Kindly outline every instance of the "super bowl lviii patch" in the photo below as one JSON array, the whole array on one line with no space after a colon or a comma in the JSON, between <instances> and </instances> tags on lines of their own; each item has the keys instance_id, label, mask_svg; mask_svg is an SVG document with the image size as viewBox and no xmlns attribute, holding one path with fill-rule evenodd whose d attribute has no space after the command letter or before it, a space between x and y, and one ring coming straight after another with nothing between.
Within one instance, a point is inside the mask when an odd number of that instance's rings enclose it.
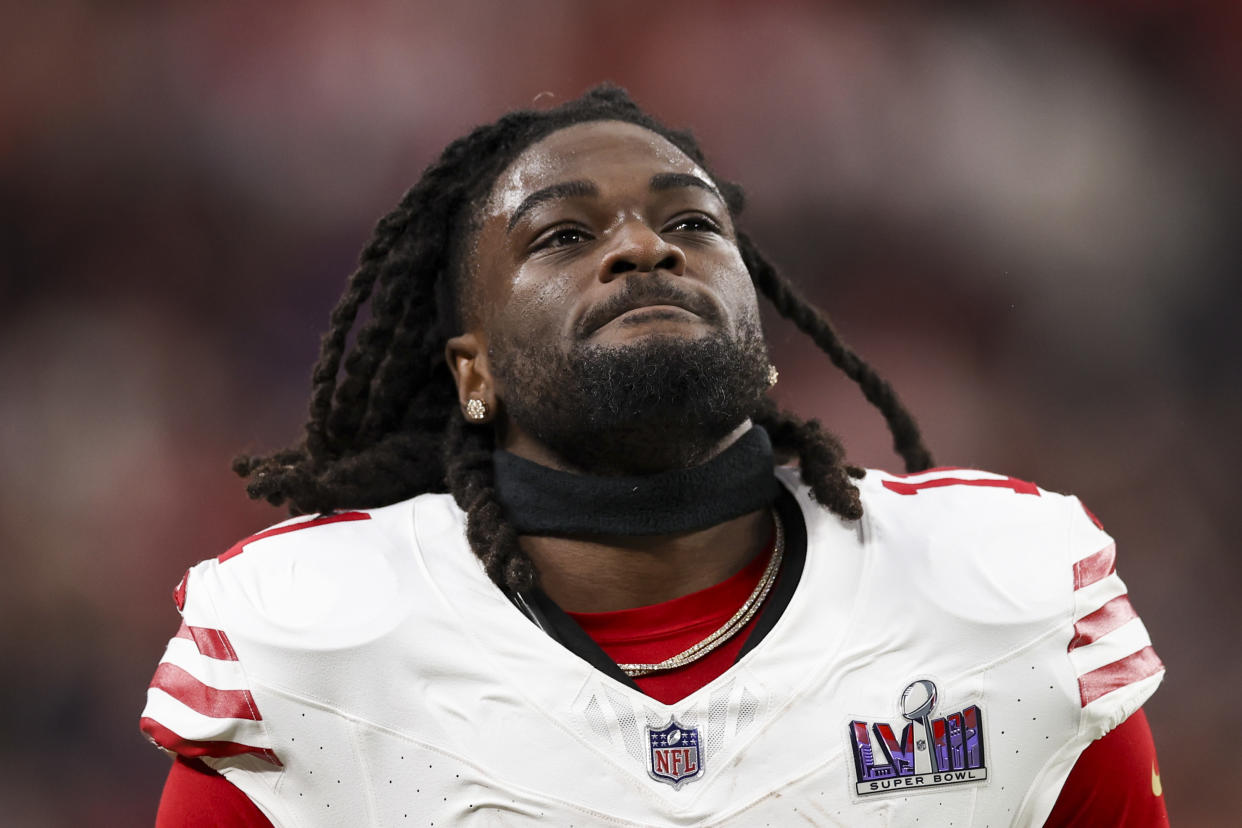
<instances>
[{"instance_id":1,"label":"super bowl lviii patch","mask_svg":"<svg viewBox=\"0 0 1242 828\"><path fill-rule=\"evenodd\" d=\"M853 721L849 725L849 736L856 775L856 790L859 795L890 793L915 789L984 781L987 777L984 752L982 712L976 704L933 719L938 699L936 685L928 679L920 679L910 684L901 695L900 707L905 723Z\"/></svg>"},{"instance_id":2,"label":"super bowl lviii patch","mask_svg":"<svg viewBox=\"0 0 1242 828\"><path fill-rule=\"evenodd\" d=\"M700 777L703 769L702 754L700 750L700 734L696 728L682 726L673 717L667 725L659 729L647 728L649 752L648 761L648 771L653 778L677 787L686 782Z\"/></svg>"}]
</instances>

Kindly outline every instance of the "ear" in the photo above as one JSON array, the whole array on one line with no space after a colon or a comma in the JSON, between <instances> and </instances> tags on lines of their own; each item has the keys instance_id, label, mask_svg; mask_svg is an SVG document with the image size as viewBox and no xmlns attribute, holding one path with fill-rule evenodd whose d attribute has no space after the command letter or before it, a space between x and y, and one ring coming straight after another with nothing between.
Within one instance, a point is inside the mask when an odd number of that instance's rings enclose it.
<instances>
[{"instance_id":1,"label":"ear","mask_svg":"<svg viewBox=\"0 0 1242 828\"><path fill-rule=\"evenodd\" d=\"M497 401L494 384L489 365L485 336L473 331L449 339L446 344L445 357L456 384L462 414L470 423L479 424L491 422L497 413ZM479 402L483 405L483 416L477 416ZM476 413L472 417L468 406Z\"/></svg>"}]
</instances>

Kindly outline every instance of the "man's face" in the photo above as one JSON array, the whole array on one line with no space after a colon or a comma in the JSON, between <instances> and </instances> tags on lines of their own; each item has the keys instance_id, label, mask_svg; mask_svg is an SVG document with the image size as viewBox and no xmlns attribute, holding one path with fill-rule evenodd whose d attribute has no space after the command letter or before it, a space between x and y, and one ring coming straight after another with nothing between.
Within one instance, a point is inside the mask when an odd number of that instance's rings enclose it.
<instances>
[{"instance_id":1,"label":"man's face","mask_svg":"<svg viewBox=\"0 0 1242 828\"><path fill-rule=\"evenodd\" d=\"M663 137L635 125L605 120L563 128L530 147L501 175L482 209L469 263L470 328L490 370L491 390L500 407L502 445L523 454L530 440L551 451L560 464L606 473L641 472L696 463L743 423L766 385L767 363L753 285L739 253L729 211L708 174Z\"/></svg>"}]
</instances>

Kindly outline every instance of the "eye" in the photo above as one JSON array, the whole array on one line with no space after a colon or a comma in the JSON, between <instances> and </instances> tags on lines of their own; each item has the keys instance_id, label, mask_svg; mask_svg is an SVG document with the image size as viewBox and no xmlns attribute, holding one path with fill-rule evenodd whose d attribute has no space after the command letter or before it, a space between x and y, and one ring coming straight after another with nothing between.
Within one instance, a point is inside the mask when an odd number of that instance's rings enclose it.
<instances>
[{"instance_id":1,"label":"eye","mask_svg":"<svg viewBox=\"0 0 1242 828\"><path fill-rule=\"evenodd\" d=\"M703 214L692 214L677 218L668 225L665 232L680 231L717 233L721 232L720 224Z\"/></svg>"},{"instance_id":2,"label":"eye","mask_svg":"<svg viewBox=\"0 0 1242 828\"><path fill-rule=\"evenodd\" d=\"M576 245L591 240L592 236L586 231L580 228L571 226L561 226L550 230L541 235L536 241L532 249L536 250L566 247Z\"/></svg>"}]
</instances>

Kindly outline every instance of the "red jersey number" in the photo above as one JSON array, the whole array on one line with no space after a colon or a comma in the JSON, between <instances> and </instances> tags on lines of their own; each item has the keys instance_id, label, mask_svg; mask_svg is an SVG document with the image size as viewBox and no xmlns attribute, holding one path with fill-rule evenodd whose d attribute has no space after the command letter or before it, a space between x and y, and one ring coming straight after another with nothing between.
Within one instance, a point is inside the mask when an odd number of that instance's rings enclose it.
<instances>
[{"instance_id":1,"label":"red jersey number","mask_svg":"<svg viewBox=\"0 0 1242 828\"><path fill-rule=\"evenodd\" d=\"M887 480L882 481L885 488L902 495L916 495L920 490L956 485L1007 488L1019 494L1039 496L1039 490L1035 484L1012 477L979 479L954 477L938 477L918 482L895 481Z\"/></svg>"}]
</instances>

